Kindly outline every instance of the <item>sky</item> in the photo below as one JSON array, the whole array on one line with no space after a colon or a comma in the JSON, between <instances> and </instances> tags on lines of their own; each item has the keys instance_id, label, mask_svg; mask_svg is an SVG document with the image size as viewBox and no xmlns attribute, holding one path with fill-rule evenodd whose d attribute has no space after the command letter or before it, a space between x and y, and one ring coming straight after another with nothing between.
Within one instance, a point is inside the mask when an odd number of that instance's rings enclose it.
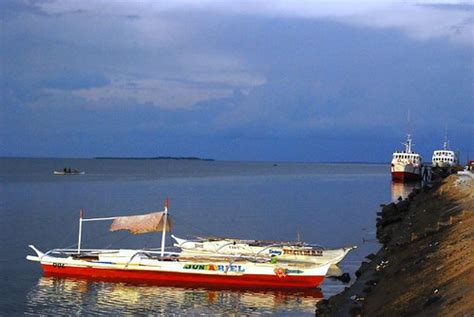
<instances>
[{"instance_id":1,"label":"sky","mask_svg":"<svg viewBox=\"0 0 474 317\"><path fill-rule=\"evenodd\" d=\"M208 0L199 1L1 0L0 5L0 156L47 157L144 156L194 156L224 160L332 162L389 162L393 151L402 149L408 131L412 133L416 150L429 162L433 150L440 148L447 133L452 149L460 151L462 160L474 157L474 3L463 1L285 1L276 0L232 1Z\"/></svg>"}]
</instances>

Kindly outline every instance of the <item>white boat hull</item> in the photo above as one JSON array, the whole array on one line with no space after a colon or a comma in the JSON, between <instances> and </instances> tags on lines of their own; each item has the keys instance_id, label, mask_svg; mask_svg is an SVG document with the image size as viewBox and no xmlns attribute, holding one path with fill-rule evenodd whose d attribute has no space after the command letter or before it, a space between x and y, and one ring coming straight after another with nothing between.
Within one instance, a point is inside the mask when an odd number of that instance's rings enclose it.
<instances>
[{"instance_id":1,"label":"white boat hull","mask_svg":"<svg viewBox=\"0 0 474 317\"><path fill-rule=\"evenodd\" d=\"M277 246L252 246L246 243L234 242L240 240L228 240L206 241L201 242L182 239L172 236L177 242L175 246L181 248L183 256L188 254L191 255L208 255L215 254L232 256L233 255L255 256L265 258L274 258L279 261L292 262L303 262L317 264L322 264L326 263L335 264L339 263L354 247L347 247L336 249L325 249L319 248L315 249L310 247L298 246L289 246L285 247Z\"/></svg>"}]
</instances>

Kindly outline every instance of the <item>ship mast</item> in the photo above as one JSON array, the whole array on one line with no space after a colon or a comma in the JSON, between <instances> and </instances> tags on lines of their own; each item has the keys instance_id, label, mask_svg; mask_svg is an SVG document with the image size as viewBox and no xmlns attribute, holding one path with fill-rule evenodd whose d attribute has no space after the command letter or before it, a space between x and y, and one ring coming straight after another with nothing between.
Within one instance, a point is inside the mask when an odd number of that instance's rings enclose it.
<instances>
[{"instance_id":1,"label":"ship mast","mask_svg":"<svg viewBox=\"0 0 474 317\"><path fill-rule=\"evenodd\" d=\"M407 139L406 143L402 143L405 145L405 152L408 153L412 153L412 145L413 145L412 141L411 134L407 134Z\"/></svg>"},{"instance_id":2,"label":"ship mast","mask_svg":"<svg viewBox=\"0 0 474 317\"><path fill-rule=\"evenodd\" d=\"M408 132L407 135L407 139L406 143L402 143L405 145L405 152L408 153L412 153L413 139L412 141L411 132L411 125L410 114L410 110L408 110L407 115L407 128Z\"/></svg>"},{"instance_id":3,"label":"ship mast","mask_svg":"<svg viewBox=\"0 0 474 317\"><path fill-rule=\"evenodd\" d=\"M449 150L449 146L448 133L447 131L448 129L446 125L445 130L445 139L443 143L443 147L445 151Z\"/></svg>"},{"instance_id":4,"label":"ship mast","mask_svg":"<svg viewBox=\"0 0 474 317\"><path fill-rule=\"evenodd\" d=\"M164 209L163 220L163 226L161 244L161 257L165 256L164 255L165 243L166 233L166 229L168 214L168 208L169 202L168 197L166 197Z\"/></svg>"},{"instance_id":5,"label":"ship mast","mask_svg":"<svg viewBox=\"0 0 474 317\"><path fill-rule=\"evenodd\" d=\"M449 150L449 142L447 138L446 138L443 144L443 147L445 151L448 150Z\"/></svg>"}]
</instances>

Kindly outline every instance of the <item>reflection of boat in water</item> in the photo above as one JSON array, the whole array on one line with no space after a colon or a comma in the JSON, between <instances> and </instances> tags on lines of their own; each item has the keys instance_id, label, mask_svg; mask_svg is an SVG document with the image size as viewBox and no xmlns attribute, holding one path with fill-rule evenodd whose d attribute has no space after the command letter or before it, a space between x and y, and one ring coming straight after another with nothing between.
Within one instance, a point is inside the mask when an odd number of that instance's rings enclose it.
<instances>
[{"instance_id":1,"label":"reflection of boat in water","mask_svg":"<svg viewBox=\"0 0 474 317\"><path fill-rule=\"evenodd\" d=\"M184 315L241 314L256 314L280 311L289 311L310 313L314 312L315 304L324 297L319 289L289 290L267 290L235 287L225 288L211 286L203 288L166 287L155 285L151 283L107 283L100 279L81 279L66 277L62 278L54 277L41 277L37 285L32 288L27 296L28 302L28 312L43 315L69 315L73 312L89 315L98 312L109 315L136 314Z\"/></svg>"},{"instance_id":2,"label":"reflection of boat in water","mask_svg":"<svg viewBox=\"0 0 474 317\"><path fill-rule=\"evenodd\" d=\"M40 263L45 275L74 276L92 278L102 278L117 281L126 281L130 280L143 281L148 280L169 285L226 285L256 287L295 288L315 288L323 281L331 263L322 263L274 261L271 257L266 257L243 255L198 254L184 256L180 253L172 252L165 252L165 242L166 232L171 229L171 219L168 219L168 204L167 201L163 212L155 212L147 215L99 218L83 218L82 209L79 221L78 249L54 249L44 253L31 245L37 256L27 256L28 260ZM161 249L120 249L116 250L102 249L81 249L82 222L113 220L110 231L125 230L135 234L162 231Z\"/></svg>"},{"instance_id":3,"label":"reflection of boat in water","mask_svg":"<svg viewBox=\"0 0 474 317\"><path fill-rule=\"evenodd\" d=\"M402 199L403 199L407 198L410 193L416 188L421 188L421 183L419 182L404 183L398 182L391 182L391 196L392 202L395 202L401 198Z\"/></svg>"},{"instance_id":4,"label":"reflection of boat in water","mask_svg":"<svg viewBox=\"0 0 474 317\"><path fill-rule=\"evenodd\" d=\"M195 240L185 240L172 235L170 236L177 242L173 245L181 249L181 256L190 255L190 256L198 254L203 255L210 255L215 254L231 256L239 255L252 256L264 258L270 257L276 261L301 262L319 264L329 263L333 265L338 263L352 250L357 246L334 249L326 249L319 246L312 246L302 242L280 242L270 241L248 240L225 238L211 238Z\"/></svg>"}]
</instances>

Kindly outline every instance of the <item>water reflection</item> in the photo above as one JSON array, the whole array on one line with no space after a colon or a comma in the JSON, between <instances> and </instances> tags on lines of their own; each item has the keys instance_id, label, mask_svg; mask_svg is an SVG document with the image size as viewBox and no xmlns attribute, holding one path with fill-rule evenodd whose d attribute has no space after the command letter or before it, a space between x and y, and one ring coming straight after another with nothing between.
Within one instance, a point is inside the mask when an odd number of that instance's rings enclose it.
<instances>
[{"instance_id":1,"label":"water reflection","mask_svg":"<svg viewBox=\"0 0 474 317\"><path fill-rule=\"evenodd\" d=\"M27 312L42 315L101 314L170 314L187 315L232 314L274 314L291 312L297 314L314 314L316 302L322 299L323 295L319 289L308 290L288 291L241 289L225 289L166 287L154 285L122 283L113 283L101 281L69 278L47 277L42 277L28 294Z\"/></svg>"},{"instance_id":2,"label":"water reflection","mask_svg":"<svg viewBox=\"0 0 474 317\"><path fill-rule=\"evenodd\" d=\"M421 188L421 182L411 182L407 183L399 182L392 182L391 185L391 196L392 202L394 202L398 201L400 197L403 199L407 198L410 193L416 188Z\"/></svg>"}]
</instances>

